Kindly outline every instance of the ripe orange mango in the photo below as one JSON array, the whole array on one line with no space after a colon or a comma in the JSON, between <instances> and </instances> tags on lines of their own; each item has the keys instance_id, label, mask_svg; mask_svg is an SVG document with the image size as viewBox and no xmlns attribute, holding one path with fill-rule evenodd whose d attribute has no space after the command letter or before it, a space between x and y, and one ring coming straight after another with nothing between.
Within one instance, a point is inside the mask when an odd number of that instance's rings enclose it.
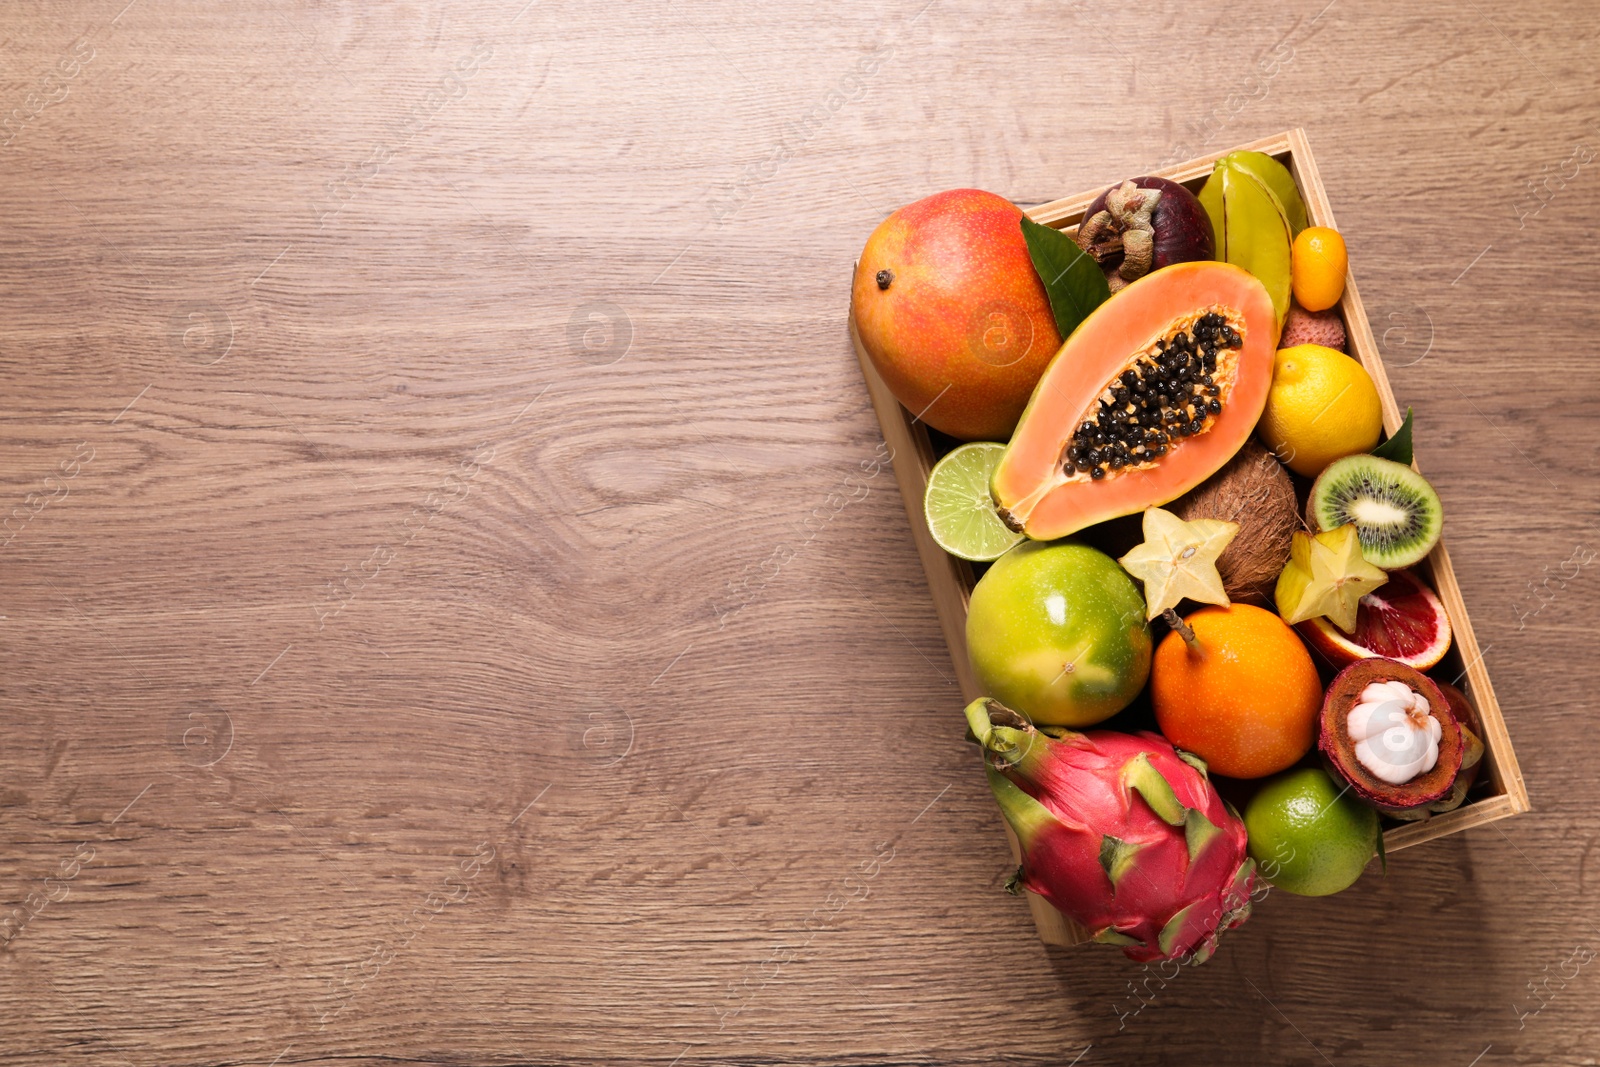
<instances>
[{"instance_id":1,"label":"ripe orange mango","mask_svg":"<svg viewBox=\"0 0 1600 1067\"><path fill-rule=\"evenodd\" d=\"M1022 211L1001 196L973 189L959 189L936 194L894 211L870 236L858 262L852 291L852 316L860 341L880 374L903 405L930 427L964 440L1007 441L1042 372L1061 344L1045 289L1034 270L1021 230Z\"/></svg>"}]
</instances>

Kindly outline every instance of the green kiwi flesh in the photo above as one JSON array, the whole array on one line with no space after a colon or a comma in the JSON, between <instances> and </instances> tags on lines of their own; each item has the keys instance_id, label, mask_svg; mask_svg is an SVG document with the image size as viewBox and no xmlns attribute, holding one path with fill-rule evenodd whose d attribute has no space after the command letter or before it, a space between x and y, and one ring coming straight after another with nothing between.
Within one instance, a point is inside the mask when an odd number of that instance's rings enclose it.
<instances>
[{"instance_id":1,"label":"green kiwi flesh","mask_svg":"<svg viewBox=\"0 0 1600 1067\"><path fill-rule=\"evenodd\" d=\"M1442 525L1442 504L1430 484L1411 467L1368 454L1357 454L1334 461L1316 478L1307 503L1307 522L1318 530L1328 530L1355 522L1364 559L1386 571L1407 567L1421 561L1438 541Z\"/></svg>"}]
</instances>

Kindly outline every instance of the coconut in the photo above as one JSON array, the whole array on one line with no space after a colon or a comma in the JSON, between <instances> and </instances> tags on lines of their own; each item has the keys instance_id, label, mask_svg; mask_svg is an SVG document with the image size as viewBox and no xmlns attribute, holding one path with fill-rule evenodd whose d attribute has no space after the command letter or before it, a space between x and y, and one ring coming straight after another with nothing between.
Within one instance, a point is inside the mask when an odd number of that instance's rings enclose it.
<instances>
[{"instance_id":1,"label":"coconut","mask_svg":"<svg viewBox=\"0 0 1600 1067\"><path fill-rule=\"evenodd\" d=\"M1208 518L1238 523L1239 531L1216 565L1230 600L1271 608L1276 581L1290 555L1293 532L1300 527L1295 491L1287 471L1267 449L1251 437L1229 463L1201 485L1168 507L1185 521Z\"/></svg>"}]
</instances>

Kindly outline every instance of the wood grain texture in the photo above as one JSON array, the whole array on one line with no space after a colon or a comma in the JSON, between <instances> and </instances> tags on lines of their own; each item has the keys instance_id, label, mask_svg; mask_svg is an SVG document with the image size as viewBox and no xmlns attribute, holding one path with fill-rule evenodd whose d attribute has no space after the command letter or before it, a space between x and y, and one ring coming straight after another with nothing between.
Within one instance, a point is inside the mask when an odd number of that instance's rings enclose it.
<instances>
[{"instance_id":1,"label":"wood grain texture","mask_svg":"<svg viewBox=\"0 0 1600 1067\"><path fill-rule=\"evenodd\" d=\"M11 6L0 16L0 368L0 522L0 923L0 1062L23 1064L997 1063L1583 1064L1600 1054L1595 903L1600 877L1594 772L1596 379L1597 25L1587 5L1166 4L882 5L279 4L88 0ZM1011 859L961 721L954 673L845 326L844 276L871 227L895 206L953 185L989 188L1028 206L1297 125L1309 131L1397 400L1417 408L1419 461L1445 500L1451 556L1531 792L1531 813L1409 849L1336 899L1269 898L1210 963L1166 981L1107 953L1040 946L1024 905L999 891Z\"/></svg>"}]
</instances>

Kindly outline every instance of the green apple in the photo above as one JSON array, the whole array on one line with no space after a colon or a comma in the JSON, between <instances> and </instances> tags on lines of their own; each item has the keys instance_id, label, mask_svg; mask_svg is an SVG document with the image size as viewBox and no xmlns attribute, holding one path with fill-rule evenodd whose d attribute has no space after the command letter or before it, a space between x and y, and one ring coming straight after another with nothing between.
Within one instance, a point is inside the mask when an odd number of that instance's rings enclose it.
<instances>
[{"instance_id":1,"label":"green apple","mask_svg":"<svg viewBox=\"0 0 1600 1067\"><path fill-rule=\"evenodd\" d=\"M1084 727L1103 721L1129 704L1144 687L1151 666L1152 640L1145 618L1145 602L1131 579L1111 557L1088 546L1070 542L1027 542L1006 553L983 575L972 593L966 627L968 654L982 692L1040 724Z\"/></svg>"}]
</instances>

